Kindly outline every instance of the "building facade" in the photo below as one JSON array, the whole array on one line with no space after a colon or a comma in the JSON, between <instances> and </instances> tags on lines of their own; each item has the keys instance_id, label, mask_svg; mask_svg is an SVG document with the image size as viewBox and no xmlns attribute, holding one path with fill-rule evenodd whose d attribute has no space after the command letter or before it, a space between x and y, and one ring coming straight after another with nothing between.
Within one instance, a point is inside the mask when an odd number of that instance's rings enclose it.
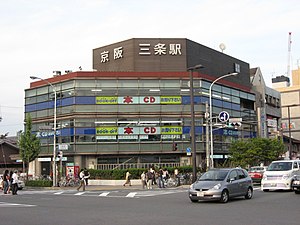
<instances>
[{"instance_id":1,"label":"building facade","mask_svg":"<svg viewBox=\"0 0 300 225\"><path fill-rule=\"evenodd\" d=\"M281 134L281 97L280 92L276 91L276 90L266 86L263 76L259 67L255 68L250 68L250 77L252 86L252 90L256 93L256 101L257 121L253 120L258 123L258 136L264 138L270 138L279 137ZM252 118L250 118L250 121L253 122ZM247 120L243 121L247 123Z\"/></svg>"},{"instance_id":2,"label":"building facade","mask_svg":"<svg viewBox=\"0 0 300 225\"><path fill-rule=\"evenodd\" d=\"M179 166L191 164L191 157L188 150L191 146L190 139L191 121L190 74L187 69L198 64L204 65L203 69L193 71L193 85L197 166L204 166L206 154L205 114L207 101L212 98L213 117L216 121L213 132L215 161L220 163L224 162L228 153L228 147L232 140L238 138L250 138L256 136L256 124L244 124L239 129L218 127L217 117L220 112L224 111L228 112L231 118L251 117L256 120L255 101L255 94L251 92L251 86L249 76L249 64L237 59L194 42L187 39L132 39L102 47L93 50L93 72L78 71L30 83L30 88L25 90L25 114L31 114L33 130L41 139L42 149L40 156L35 163L37 172L43 174L50 174L51 168L51 157L53 153L53 130L49 129L53 127L54 93L49 83L55 87L57 95L56 135L58 147L63 146L63 165L73 164L82 167L100 169L109 169L134 167L147 168L151 165L164 166ZM221 80L212 86L212 95L209 97L209 89L212 82L219 77L232 72L239 72L238 76L233 76Z\"/></svg>"}]
</instances>

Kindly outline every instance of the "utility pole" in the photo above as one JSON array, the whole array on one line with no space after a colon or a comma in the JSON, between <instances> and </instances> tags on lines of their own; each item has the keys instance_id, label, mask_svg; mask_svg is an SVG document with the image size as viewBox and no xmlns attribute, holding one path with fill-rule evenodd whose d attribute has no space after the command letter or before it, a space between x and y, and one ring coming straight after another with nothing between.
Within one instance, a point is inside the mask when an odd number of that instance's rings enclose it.
<instances>
[{"instance_id":1,"label":"utility pole","mask_svg":"<svg viewBox=\"0 0 300 225\"><path fill-rule=\"evenodd\" d=\"M209 146L210 148L209 141L209 129L211 121L209 121L210 116L209 115L209 106L207 100L205 104L205 110L206 108L205 112L206 126L206 169L207 171L210 167L210 151Z\"/></svg>"}]
</instances>

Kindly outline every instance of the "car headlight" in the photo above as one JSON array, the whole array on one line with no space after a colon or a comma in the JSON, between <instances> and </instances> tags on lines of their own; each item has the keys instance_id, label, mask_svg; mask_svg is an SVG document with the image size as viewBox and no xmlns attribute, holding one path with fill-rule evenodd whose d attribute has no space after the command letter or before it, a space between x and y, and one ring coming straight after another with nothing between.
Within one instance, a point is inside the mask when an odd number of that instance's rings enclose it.
<instances>
[{"instance_id":1,"label":"car headlight","mask_svg":"<svg viewBox=\"0 0 300 225\"><path fill-rule=\"evenodd\" d=\"M299 180L295 180L293 183L293 184L298 185L300 185L300 181Z\"/></svg>"},{"instance_id":2,"label":"car headlight","mask_svg":"<svg viewBox=\"0 0 300 225\"><path fill-rule=\"evenodd\" d=\"M262 177L263 180L267 180L267 177L264 173Z\"/></svg>"},{"instance_id":3,"label":"car headlight","mask_svg":"<svg viewBox=\"0 0 300 225\"><path fill-rule=\"evenodd\" d=\"M221 185L221 184L220 183L216 185L212 188L217 190L220 189Z\"/></svg>"},{"instance_id":4,"label":"car headlight","mask_svg":"<svg viewBox=\"0 0 300 225\"><path fill-rule=\"evenodd\" d=\"M194 189L194 184L191 184L190 187L190 189Z\"/></svg>"}]
</instances>

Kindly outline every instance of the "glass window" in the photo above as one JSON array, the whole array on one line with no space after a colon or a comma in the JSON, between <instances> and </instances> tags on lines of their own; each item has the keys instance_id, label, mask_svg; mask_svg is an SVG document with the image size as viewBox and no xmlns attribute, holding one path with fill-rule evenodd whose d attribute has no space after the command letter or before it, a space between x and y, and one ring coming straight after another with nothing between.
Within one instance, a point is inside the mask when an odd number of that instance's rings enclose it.
<instances>
[{"instance_id":1,"label":"glass window","mask_svg":"<svg viewBox=\"0 0 300 225\"><path fill-rule=\"evenodd\" d=\"M137 79L127 80L120 79L119 81L118 79L118 87L121 88L130 88L128 87L136 88L137 90L138 86L138 81Z\"/></svg>"},{"instance_id":2,"label":"glass window","mask_svg":"<svg viewBox=\"0 0 300 225\"><path fill-rule=\"evenodd\" d=\"M63 82L61 84L61 89L63 90L70 89L74 89L74 81L72 80L73 81Z\"/></svg>"},{"instance_id":3,"label":"glass window","mask_svg":"<svg viewBox=\"0 0 300 225\"><path fill-rule=\"evenodd\" d=\"M179 87L178 89L172 88L168 88L164 89L166 88L161 88L160 92L162 96L163 95L180 95L181 91L181 90Z\"/></svg>"},{"instance_id":4,"label":"glass window","mask_svg":"<svg viewBox=\"0 0 300 225\"><path fill-rule=\"evenodd\" d=\"M230 88L223 86L222 87L222 93L227 94L229 94L230 96L231 92Z\"/></svg>"},{"instance_id":5,"label":"glass window","mask_svg":"<svg viewBox=\"0 0 300 225\"><path fill-rule=\"evenodd\" d=\"M240 98L248 99L248 94L244 92L240 91Z\"/></svg>"},{"instance_id":6,"label":"glass window","mask_svg":"<svg viewBox=\"0 0 300 225\"><path fill-rule=\"evenodd\" d=\"M53 90L51 86L44 86L46 87L41 87L36 89L37 93L36 92L37 95L48 94L51 92L53 92Z\"/></svg>"},{"instance_id":7,"label":"glass window","mask_svg":"<svg viewBox=\"0 0 300 225\"><path fill-rule=\"evenodd\" d=\"M114 79L116 80L108 80L100 79L102 80L98 80L94 81L97 83L95 83L97 88L99 87L104 88L110 88L117 87L117 81L119 80Z\"/></svg>"},{"instance_id":8,"label":"glass window","mask_svg":"<svg viewBox=\"0 0 300 225\"><path fill-rule=\"evenodd\" d=\"M214 84L212 88L212 90L220 92L222 91L222 87L219 85Z\"/></svg>"},{"instance_id":9,"label":"glass window","mask_svg":"<svg viewBox=\"0 0 300 225\"><path fill-rule=\"evenodd\" d=\"M231 94L235 96L239 96L239 91L234 89L231 89Z\"/></svg>"},{"instance_id":10,"label":"glass window","mask_svg":"<svg viewBox=\"0 0 300 225\"><path fill-rule=\"evenodd\" d=\"M35 97L36 95L36 93L37 89L33 89L29 90L27 90L25 91L25 95L26 99L28 97Z\"/></svg>"},{"instance_id":11,"label":"glass window","mask_svg":"<svg viewBox=\"0 0 300 225\"><path fill-rule=\"evenodd\" d=\"M160 87L179 87L180 89L180 80L173 80L169 79L171 80L160 80Z\"/></svg>"},{"instance_id":12,"label":"glass window","mask_svg":"<svg viewBox=\"0 0 300 225\"><path fill-rule=\"evenodd\" d=\"M211 83L203 80L200 80L200 87L204 88L208 90L209 90Z\"/></svg>"},{"instance_id":13,"label":"glass window","mask_svg":"<svg viewBox=\"0 0 300 225\"><path fill-rule=\"evenodd\" d=\"M156 87L154 88L159 88L159 84L158 80L140 80L139 83L139 87L147 87L152 88Z\"/></svg>"},{"instance_id":14,"label":"glass window","mask_svg":"<svg viewBox=\"0 0 300 225\"><path fill-rule=\"evenodd\" d=\"M94 79L91 79L87 80L76 80L75 83L75 87L86 87L91 88L91 89L95 87L95 81Z\"/></svg>"}]
</instances>

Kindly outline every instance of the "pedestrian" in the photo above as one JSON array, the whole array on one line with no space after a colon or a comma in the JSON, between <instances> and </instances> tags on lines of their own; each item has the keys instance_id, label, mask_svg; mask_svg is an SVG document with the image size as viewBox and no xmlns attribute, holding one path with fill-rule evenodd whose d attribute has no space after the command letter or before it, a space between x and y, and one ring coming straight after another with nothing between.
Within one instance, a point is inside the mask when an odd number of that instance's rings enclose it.
<instances>
[{"instance_id":1,"label":"pedestrian","mask_svg":"<svg viewBox=\"0 0 300 225\"><path fill-rule=\"evenodd\" d=\"M177 185L175 186L180 186L181 185L180 183L180 179L179 170L177 168L174 170L174 174L176 181L177 179Z\"/></svg>"},{"instance_id":2,"label":"pedestrian","mask_svg":"<svg viewBox=\"0 0 300 225\"><path fill-rule=\"evenodd\" d=\"M153 171L152 173L150 168L146 174L147 185L147 189L152 189L153 175Z\"/></svg>"},{"instance_id":3,"label":"pedestrian","mask_svg":"<svg viewBox=\"0 0 300 225\"><path fill-rule=\"evenodd\" d=\"M82 186L83 187L83 191L85 191L86 182L85 179L86 179L84 173L84 169L81 169L79 176L80 181L80 185L77 189L78 192Z\"/></svg>"},{"instance_id":4,"label":"pedestrian","mask_svg":"<svg viewBox=\"0 0 300 225\"><path fill-rule=\"evenodd\" d=\"M16 169L12 175L11 183L12 195L17 195L18 187L18 172Z\"/></svg>"},{"instance_id":5,"label":"pedestrian","mask_svg":"<svg viewBox=\"0 0 300 225\"><path fill-rule=\"evenodd\" d=\"M9 171L7 170L6 169L3 175L3 190L4 194L7 194L8 193L9 183Z\"/></svg>"},{"instance_id":6,"label":"pedestrian","mask_svg":"<svg viewBox=\"0 0 300 225\"><path fill-rule=\"evenodd\" d=\"M150 169L150 171L152 174L152 185L157 185L156 180L155 172L156 173L153 165Z\"/></svg>"},{"instance_id":7,"label":"pedestrian","mask_svg":"<svg viewBox=\"0 0 300 225\"><path fill-rule=\"evenodd\" d=\"M128 185L131 186L131 175L127 169L127 171L125 177L125 183L122 185L125 186L126 184L130 184Z\"/></svg>"},{"instance_id":8,"label":"pedestrian","mask_svg":"<svg viewBox=\"0 0 300 225\"><path fill-rule=\"evenodd\" d=\"M163 170L161 167L158 172L158 184L159 188L165 188L163 177Z\"/></svg>"},{"instance_id":9,"label":"pedestrian","mask_svg":"<svg viewBox=\"0 0 300 225\"><path fill-rule=\"evenodd\" d=\"M141 175L141 178L142 188L145 189L147 185L146 180L146 175L144 170Z\"/></svg>"},{"instance_id":10,"label":"pedestrian","mask_svg":"<svg viewBox=\"0 0 300 225\"><path fill-rule=\"evenodd\" d=\"M88 182L90 175L89 171L85 168L84 167L84 172L86 184L86 186L88 186Z\"/></svg>"}]
</instances>

